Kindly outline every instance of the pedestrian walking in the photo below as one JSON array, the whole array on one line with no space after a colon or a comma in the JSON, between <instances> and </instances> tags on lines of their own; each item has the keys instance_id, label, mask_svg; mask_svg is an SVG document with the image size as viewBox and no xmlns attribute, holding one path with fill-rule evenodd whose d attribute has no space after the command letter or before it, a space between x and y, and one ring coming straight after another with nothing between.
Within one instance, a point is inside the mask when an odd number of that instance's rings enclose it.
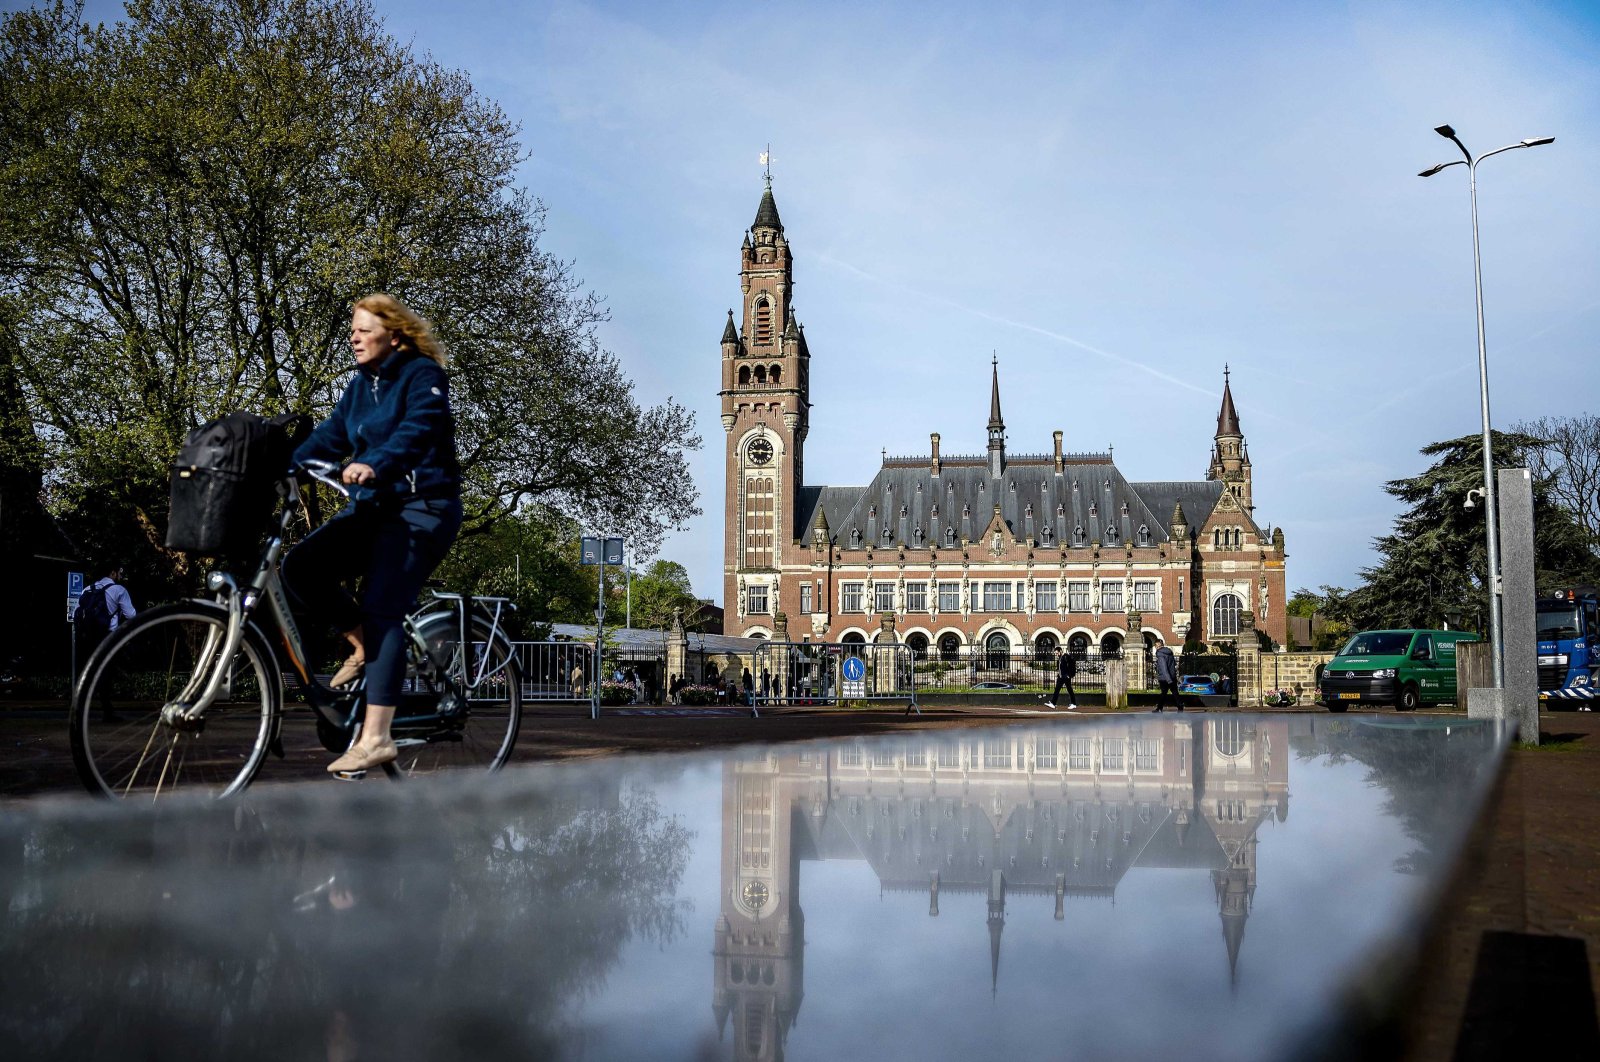
<instances>
[{"instance_id":1,"label":"pedestrian walking","mask_svg":"<svg viewBox=\"0 0 1600 1062\"><path fill-rule=\"evenodd\" d=\"M122 575L120 567L113 565L103 570L102 577L81 593L73 619L75 633L81 644L91 649L122 624L137 614L127 590L121 583Z\"/></svg>"},{"instance_id":2,"label":"pedestrian walking","mask_svg":"<svg viewBox=\"0 0 1600 1062\"><path fill-rule=\"evenodd\" d=\"M773 683L773 679L769 668L763 667L761 674L761 679L760 683L761 695L764 702L770 700L772 692Z\"/></svg>"},{"instance_id":3,"label":"pedestrian walking","mask_svg":"<svg viewBox=\"0 0 1600 1062\"><path fill-rule=\"evenodd\" d=\"M1159 688L1157 704L1154 711L1163 712L1169 691L1171 693L1174 706L1177 710L1183 710L1177 687L1177 663L1173 651L1166 645L1162 643L1155 652L1155 669Z\"/></svg>"},{"instance_id":4,"label":"pedestrian walking","mask_svg":"<svg viewBox=\"0 0 1600 1062\"><path fill-rule=\"evenodd\" d=\"M747 705L753 705L754 701L754 681L753 676L749 668L745 667L742 671L741 682L743 692L744 702Z\"/></svg>"},{"instance_id":5,"label":"pedestrian walking","mask_svg":"<svg viewBox=\"0 0 1600 1062\"><path fill-rule=\"evenodd\" d=\"M581 662L574 664L570 676L573 698L582 699L585 695L585 671L583 665Z\"/></svg>"},{"instance_id":6,"label":"pedestrian walking","mask_svg":"<svg viewBox=\"0 0 1600 1062\"><path fill-rule=\"evenodd\" d=\"M1062 688L1065 687L1067 694L1067 702L1065 706L1067 710L1076 710L1075 695L1072 681L1078 670L1074 656L1060 647L1056 648L1056 682L1051 697L1045 703L1048 708L1054 709Z\"/></svg>"}]
</instances>

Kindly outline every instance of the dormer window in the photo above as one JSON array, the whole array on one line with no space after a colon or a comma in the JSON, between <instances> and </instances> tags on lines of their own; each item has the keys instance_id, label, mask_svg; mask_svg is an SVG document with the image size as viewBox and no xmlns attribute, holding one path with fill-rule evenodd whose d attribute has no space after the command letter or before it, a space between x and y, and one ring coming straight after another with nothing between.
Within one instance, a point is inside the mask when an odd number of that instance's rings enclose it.
<instances>
[{"instance_id":1,"label":"dormer window","mask_svg":"<svg viewBox=\"0 0 1600 1062\"><path fill-rule=\"evenodd\" d=\"M947 544L953 544L955 541L955 530L953 527L947 526L944 532L944 538Z\"/></svg>"},{"instance_id":2,"label":"dormer window","mask_svg":"<svg viewBox=\"0 0 1600 1062\"><path fill-rule=\"evenodd\" d=\"M1142 546L1146 546L1150 544L1150 532L1148 526L1141 524L1138 530L1138 543Z\"/></svg>"}]
</instances>

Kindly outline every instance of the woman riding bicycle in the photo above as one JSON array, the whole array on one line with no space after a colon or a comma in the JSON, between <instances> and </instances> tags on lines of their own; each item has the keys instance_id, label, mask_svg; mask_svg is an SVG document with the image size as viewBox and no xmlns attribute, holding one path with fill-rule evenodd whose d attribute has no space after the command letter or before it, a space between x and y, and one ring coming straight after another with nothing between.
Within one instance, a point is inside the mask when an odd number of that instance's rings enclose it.
<instances>
[{"instance_id":1,"label":"woman riding bicycle","mask_svg":"<svg viewBox=\"0 0 1600 1062\"><path fill-rule=\"evenodd\" d=\"M353 308L350 341L357 368L333 412L296 451L293 461L350 459L340 476L350 488L350 504L288 553L282 565L282 580L299 613L333 620L353 650L329 684L346 685L365 673L367 707L359 740L327 768L332 773L360 772L393 761L398 752L390 734L406 662L403 617L455 538L461 524L460 475L443 349L426 320L392 297L381 293L362 298ZM363 580L359 603L341 582L358 576Z\"/></svg>"}]
</instances>

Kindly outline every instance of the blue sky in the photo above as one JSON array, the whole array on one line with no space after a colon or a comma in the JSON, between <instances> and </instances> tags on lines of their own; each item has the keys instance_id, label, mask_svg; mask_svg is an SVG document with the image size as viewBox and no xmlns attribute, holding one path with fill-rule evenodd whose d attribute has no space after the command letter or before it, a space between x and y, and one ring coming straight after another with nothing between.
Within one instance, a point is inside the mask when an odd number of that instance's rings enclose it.
<instances>
[{"instance_id":1,"label":"blue sky","mask_svg":"<svg viewBox=\"0 0 1600 1062\"><path fill-rule=\"evenodd\" d=\"M389 32L459 70L523 124L523 183L549 207L546 245L609 303L602 339L632 374L643 403L674 397L694 409L708 446L692 462L706 515L666 545L702 595L720 594L723 435L718 417L718 343L727 308L738 305L737 253L762 191L758 154L771 143L775 194L795 256L796 306L813 354L813 417L805 465L810 483L865 484L881 454L923 454L936 430L947 454L983 450L990 354L998 355L1010 449L1045 452L1056 428L1074 451L1111 447L1130 480L1203 478L1226 362L1254 464L1257 521L1286 531L1290 586L1352 583L1397 511L1382 482L1421 471L1423 444L1479 430L1468 189L1463 166L1422 181L1416 172L1456 152L1432 127L1450 122L1475 152L1546 134L1557 143L1488 160L1478 175L1494 423L1595 411L1600 382L1600 221L1594 208L1600 169L1600 9L1578 4L968 3L693 2L378 2Z\"/></svg>"}]
</instances>

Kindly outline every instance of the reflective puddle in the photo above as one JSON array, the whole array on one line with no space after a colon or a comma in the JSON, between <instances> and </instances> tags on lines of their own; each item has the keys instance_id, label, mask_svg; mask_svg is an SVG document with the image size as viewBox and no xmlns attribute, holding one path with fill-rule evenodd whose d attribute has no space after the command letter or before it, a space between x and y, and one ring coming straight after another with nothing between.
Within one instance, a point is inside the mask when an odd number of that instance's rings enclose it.
<instances>
[{"instance_id":1,"label":"reflective puddle","mask_svg":"<svg viewBox=\"0 0 1600 1062\"><path fill-rule=\"evenodd\" d=\"M222 806L176 805L147 814L77 802L42 803L0 825L6 907L0 939L0 1039L25 1057L877 1059L1078 1058L1276 1059L1338 1048L1349 985L1387 976L1447 873L1499 760L1502 732L1476 721L1229 715L1082 717L1022 727L943 731L689 756L630 757L512 771L484 786L285 787Z\"/></svg>"}]
</instances>

